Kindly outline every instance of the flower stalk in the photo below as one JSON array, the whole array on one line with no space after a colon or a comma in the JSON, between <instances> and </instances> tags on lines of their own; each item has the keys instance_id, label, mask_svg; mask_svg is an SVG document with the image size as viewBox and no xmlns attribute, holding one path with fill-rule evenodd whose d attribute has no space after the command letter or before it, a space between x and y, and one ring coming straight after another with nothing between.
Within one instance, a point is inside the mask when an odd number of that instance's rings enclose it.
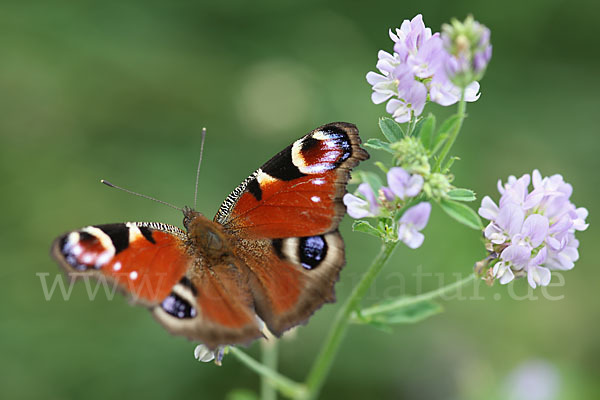
<instances>
[{"instance_id":1,"label":"flower stalk","mask_svg":"<svg viewBox=\"0 0 600 400\"><path fill-rule=\"evenodd\" d=\"M454 144L462 127L463 122L466 116L466 110L465 91L463 88L461 96L461 100L459 102L457 114L458 118L454 126L454 128L450 133L449 137L448 137L434 166L434 171L439 172L441 171L442 165L450 150Z\"/></svg>"},{"instance_id":2,"label":"flower stalk","mask_svg":"<svg viewBox=\"0 0 600 400\"><path fill-rule=\"evenodd\" d=\"M270 338L270 340L261 340L261 350L262 362L265 366L273 371L277 371L278 365L278 340L275 338ZM260 394L261 400L277 400L277 393L276 388L272 385L269 377L265 375L261 375Z\"/></svg>"},{"instance_id":3,"label":"flower stalk","mask_svg":"<svg viewBox=\"0 0 600 400\"><path fill-rule=\"evenodd\" d=\"M271 385L281 392L284 396L295 399L307 399L307 389L305 385L298 383L279 373L275 370L257 361L253 358L249 356L244 352L236 347L232 346L228 349L236 358L250 369L257 373Z\"/></svg>"},{"instance_id":4,"label":"flower stalk","mask_svg":"<svg viewBox=\"0 0 600 400\"><path fill-rule=\"evenodd\" d=\"M384 242L379 253L358 284L353 290L351 294L338 312L328 336L323 345L321 350L310 371L307 377L306 384L309 394L308 400L317 398L319 392L328 374L334 359L338 351L347 329L349 320L352 314L358 307L360 302L367 292L374 280L391 256L396 247L399 242Z\"/></svg>"},{"instance_id":5,"label":"flower stalk","mask_svg":"<svg viewBox=\"0 0 600 400\"><path fill-rule=\"evenodd\" d=\"M402 297L393 302L374 306L360 310L360 317L356 312L352 314L352 321L355 322L362 323L372 317L379 314L384 314L408 307L416 305L423 302L429 301L455 291L461 287L473 282L477 278L477 274L469 274L468 276L451 284L439 288L419 295L408 297Z\"/></svg>"}]
</instances>

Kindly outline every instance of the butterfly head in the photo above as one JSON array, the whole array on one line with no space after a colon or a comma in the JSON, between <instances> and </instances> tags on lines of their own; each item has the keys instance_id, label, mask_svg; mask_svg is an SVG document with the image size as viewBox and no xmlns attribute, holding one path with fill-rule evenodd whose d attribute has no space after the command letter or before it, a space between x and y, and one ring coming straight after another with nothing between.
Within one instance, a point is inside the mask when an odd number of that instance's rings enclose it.
<instances>
[{"instance_id":1,"label":"butterfly head","mask_svg":"<svg viewBox=\"0 0 600 400\"><path fill-rule=\"evenodd\" d=\"M194 210L190 207L188 206L184 206L182 210L182 211L184 215L183 224L187 231L189 232L190 230L190 225L193 220L199 216L202 216L202 214Z\"/></svg>"}]
</instances>

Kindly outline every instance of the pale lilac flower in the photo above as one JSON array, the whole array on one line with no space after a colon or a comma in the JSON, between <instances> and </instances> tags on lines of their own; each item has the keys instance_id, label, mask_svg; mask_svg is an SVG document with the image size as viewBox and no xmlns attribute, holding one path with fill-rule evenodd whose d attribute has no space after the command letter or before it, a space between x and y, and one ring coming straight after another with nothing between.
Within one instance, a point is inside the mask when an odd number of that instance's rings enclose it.
<instances>
[{"instance_id":1,"label":"pale lilac flower","mask_svg":"<svg viewBox=\"0 0 600 400\"><path fill-rule=\"evenodd\" d=\"M376 197L371 187L368 183L361 183L358 188L358 192L366 199L361 198L349 193L346 193L343 198L343 202L346 206L348 214L353 218L358 219L368 217L376 217L379 213L379 205Z\"/></svg>"},{"instance_id":2,"label":"pale lilac flower","mask_svg":"<svg viewBox=\"0 0 600 400\"><path fill-rule=\"evenodd\" d=\"M416 54L420 46L421 46L433 36L430 28L425 27L423 20L422 15L418 13L411 21L407 20L404 20L400 28L395 30L396 34L389 31L390 38L394 41L394 50L403 62L407 60L408 56Z\"/></svg>"},{"instance_id":3,"label":"pale lilac flower","mask_svg":"<svg viewBox=\"0 0 600 400\"><path fill-rule=\"evenodd\" d=\"M418 174L411 175L407 171L400 167L394 167L389 170L387 174L388 186L392 193L402 200L408 197L414 197L419 194L423 186L424 180L422 176Z\"/></svg>"},{"instance_id":4,"label":"pale lilac flower","mask_svg":"<svg viewBox=\"0 0 600 400\"><path fill-rule=\"evenodd\" d=\"M380 188L381 197L386 201L389 202L393 202L396 198L395 194L393 192L390 188L384 186Z\"/></svg>"},{"instance_id":5,"label":"pale lilac flower","mask_svg":"<svg viewBox=\"0 0 600 400\"><path fill-rule=\"evenodd\" d=\"M398 231L398 239L405 243L409 248L414 249L420 247L424 240L424 236L420 231L424 229L427 224L431 210L431 204L427 202L422 202L406 210L400 219Z\"/></svg>"},{"instance_id":6,"label":"pale lilac flower","mask_svg":"<svg viewBox=\"0 0 600 400\"><path fill-rule=\"evenodd\" d=\"M485 237L499 254L499 258L492 270L492 275L499 280L501 284L506 284L518 276L527 275L530 287L547 286L551 278L551 270L567 270L573 268L575 261L579 258L578 249L579 243L575 237L575 232L587 229L588 225L585 221L589 212L584 208L576 208L569 200L573 187L564 181L561 174L543 178L538 170L534 170L532 175L526 174L518 178L510 176L505 184L498 182L498 187L501 197L498 206L488 195L483 198L479 213L482 217L491 221L484 231ZM529 190L533 180L533 190Z\"/></svg>"},{"instance_id":7,"label":"pale lilac flower","mask_svg":"<svg viewBox=\"0 0 600 400\"><path fill-rule=\"evenodd\" d=\"M394 50L393 54L381 50L378 54L377 68L379 73L370 71L366 77L373 90L372 100L376 105L387 101L386 110L396 121L401 123L410 121L414 117L421 115L428 98L432 101L444 106L452 105L460 100L463 91L447 77L447 64L452 57L445 49L439 33L432 33L430 28L424 26L422 15L418 14L411 20L404 20L400 28L388 32L394 44ZM465 101L476 101L479 97L479 82L473 82L466 86L464 95Z\"/></svg>"}]
</instances>

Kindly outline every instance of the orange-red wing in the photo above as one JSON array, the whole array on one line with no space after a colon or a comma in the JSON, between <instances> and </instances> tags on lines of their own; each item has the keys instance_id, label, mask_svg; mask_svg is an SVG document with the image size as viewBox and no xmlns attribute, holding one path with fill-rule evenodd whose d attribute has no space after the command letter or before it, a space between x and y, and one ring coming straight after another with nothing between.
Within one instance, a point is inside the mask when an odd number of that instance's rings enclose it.
<instances>
[{"instance_id":1,"label":"orange-red wing","mask_svg":"<svg viewBox=\"0 0 600 400\"><path fill-rule=\"evenodd\" d=\"M134 300L150 305L157 304L169 295L173 286L183 277L192 260L186 252L183 238L185 234L177 228L168 225L156 223L122 223L86 227L69 233L57 239L53 245L53 254L71 277L91 276L105 281L109 284L115 284L122 290L131 295Z\"/></svg>"},{"instance_id":2,"label":"orange-red wing","mask_svg":"<svg viewBox=\"0 0 600 400\"><path fill-rule=\"evenodd\" d=\"M227 231L243 238L281 238L322 234L336 229L345 212L342 199L349 176L349 170L360 161L368 158L368 154L360 146L358 131L354 125L346 123L331 123L318 128L289 146L262 166L229 195L215 216L215 221L223 225Z\"/></svg>"}]
</instances>

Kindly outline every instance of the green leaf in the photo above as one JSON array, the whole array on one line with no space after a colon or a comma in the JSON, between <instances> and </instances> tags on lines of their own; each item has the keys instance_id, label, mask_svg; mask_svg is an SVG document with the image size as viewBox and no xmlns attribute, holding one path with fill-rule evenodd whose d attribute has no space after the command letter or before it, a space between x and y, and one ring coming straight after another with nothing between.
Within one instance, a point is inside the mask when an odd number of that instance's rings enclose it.
<instances>
[{"instance_id":1,"label":"green leaf","mask_svg":"<svg viewBox=\"0 0 600 400\"><path fill-rule=\"evenodd\" d=\"M397 142L405 136L405 134L401 126L397 122L390 118L386 117L382 117L379 121L379 126L383 134L389 142Z\"/></svg>"},{"instance_id":2,"label":"green leaf","mask_svg":"<svg viewBox=\"0 0 600 400\"><path fill-rule=\"evenodd\" d=\"M364 171L357 171L353 173L359 178L361 182L367 182L376 194L383 185L381 178L376 174L372 172Z\"/></svg>"},{"instance_id":3,"label":"green leaf","mask_svg":"<svg viewBox=\"0 0 600 400\"><path fill-rule=\"evenodd\" d=\"M435 139L435 128L436 120L434 114L429 114L428 117L423 120L419 134L422 143L425 148L429 150L432 148L434 137Z\"/></svg>"},{"instance_id":4,"label":"green leaf","mask_svg":"<svg viewBox=\"0 0 600 400\"><path fill-rule=\"evenodd\" d=\"M476 199L476 195L472 190L460 188L459 188L448 191L448 195L451 200L468 202L477 200Z\"/></svg>"},{"instance_id":5,"label":"green leaf","mask_svg":"<svg viewBox=\"0 0 600 400\"><path fill-rule=\"evenodd\" d=\"M367 147L379 150L383 150L388 152L392 154L396 154L395 153L390 147L390 143L382 141L383 140L371 138L373 139L368 139L365 145Z\"/></svg>"},{"instance_id":6,"label":"green leaf","mask_svg":"<svg viewBox=\"0 0 600 400\"><path fill-rule=\"evenodd\" d=\"M234 389L233 391L229 392L226 396L226 400L259 400L259 396L257 394L250 390L244 389Z\"/></svg>"},{"instance_id":7,"label":"green leaf","mask_svg":"<svg viewBox=\"0 0 600 400\"><path fill-rule=\"evenodd\" d=\"M373 313L362 319L359 317L355 319L355 322L373 325L379 328L395 324L410 324L419 322L427 318L442 312L443 308L438 304L429 300L424 300L411 303L412 297L408 296L399 299L395 299L381 304L397 303L400 299L406 300L407 304L392 310L385 311L380 313ZM378 305L370 308L376 308L382 306Z\"/></svg>"},{"instance_id":8,"label":"green leaf","mask_svg":"<svg viewBox=\"0 0 600 400\"><path fill-rule=\"evenodd\" d=\"M376 161L375 163L374 161L374 165L378 167L384 174L387 174L389 170L389 169L385 164L380 161Z\"/></svg>"},{"instance_id":9,"label":"green leaf","mask_svg":"<svg viewBox=\"0 0 600 400\"><path fill-rule=\"evenodd\" d=\"M434 139L433 147L430 154L434 155L440 151L443 146L444 143L448 136L448 134L443 134L439 135L436 135Z\"/></svg>"},{"instance_id":10,"label":"green leaf","mask_svg":"<svg viewBox=\"0 0 600 400\"><path fill-rule=\"evenodd\" d=\"M424 118L418 118L417 122L416 123L413 128L412 132L409 134L412 136L418 137L420 132L421 131L424 120Z\"/></svg>"},{"instance_id":11,"label":"green leaf","mask_svg":"<svg viewBox=\"0 0 600 400\"><path fill-rule=\"evenodd\" d=\"M386 333L393 333L393 330L389 323L382 322L375 320L369 320L367 321L362 322L363 324L371 326L377 329Z\"/></svg>"},{"instance_id":12,"label":"green leaf","mask_svg":"<svg viewBox=\"0 0 600 400\"><path fill-rule=\"evenodd\" d=\"M454 114L444 121L437 132L436 135L433 146L434 150L433 150L432 154L435 154L441 147L443 143L449 135L450 132L453 131L454 127L461 122L461 118L458 114Z\"/></svg>"},{"instance_id":13,"label":"green leaf","mask_svg":"<svg viewBox=\"0 0 600 400\"><path fill-rule=\"evenodd\" d=\"M473 229L482 230L483 228L482 222L477 214L473 209L462 203L452 200L446 199L442 199L439 203L444 212L452 218L461 223Z\"/></svg>"},{"instance_id":14,"label":"green leaf","mask_svg":"<svg viewBox=\"0 0 600 400\"><path fill-rule=\"evenodd\" d=\"M352 227L353 231L366 233L373 236L380 238L382 237L382 233L368 222L363 220L358 220L353 223Z\"/></svg>"}]
</instances>

